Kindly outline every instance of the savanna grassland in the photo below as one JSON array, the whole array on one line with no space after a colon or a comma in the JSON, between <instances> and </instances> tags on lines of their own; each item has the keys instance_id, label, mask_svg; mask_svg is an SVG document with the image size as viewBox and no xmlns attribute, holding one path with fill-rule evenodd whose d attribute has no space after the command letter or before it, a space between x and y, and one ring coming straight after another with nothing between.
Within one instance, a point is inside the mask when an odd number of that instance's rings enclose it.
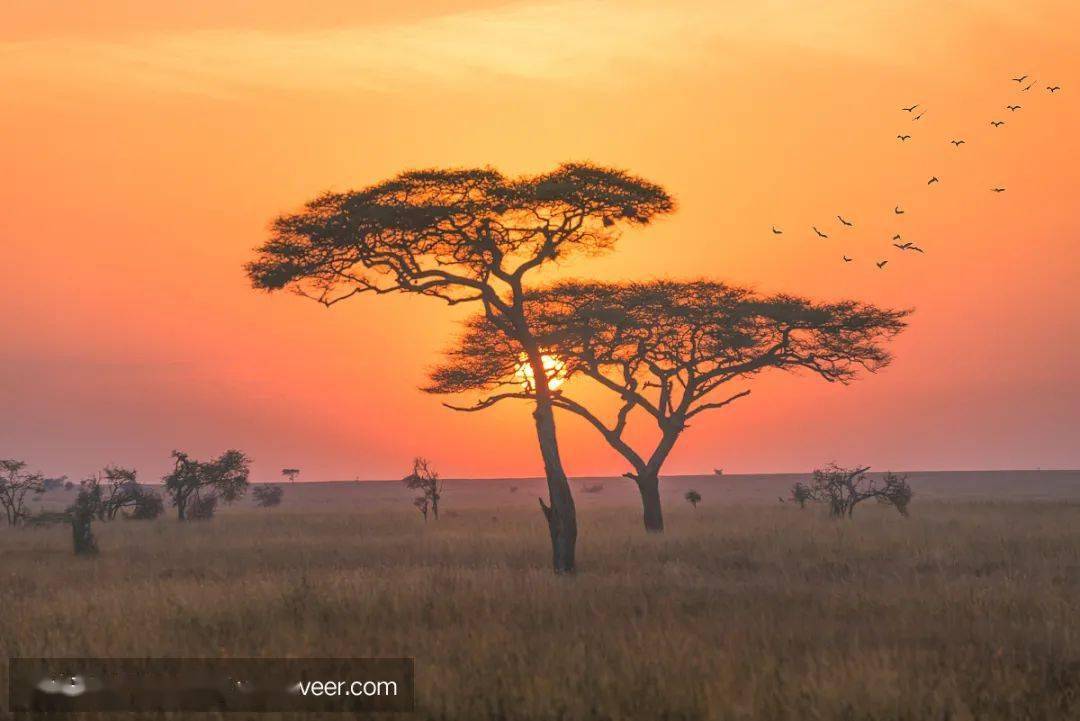
<instances>
[{"instance_id":1,"label":"savanna grassland","mask_svg":"<svg viewBox=\"0 0 1080 721\"><path fill-rule=\"evenodd\" d=\"M628 481L607 480L603 491L578 494L581 524L578 576L553 577L544 523L536 503L539 481L448 482L442 519L423 524L399 484L320 484L287 486L283 506L268 510L240 502L208 522L177 523L172 515L156 521L94 524L102 555L88 560L72 556L68 528L0 530L0 656L415 656L418 719L1080 719L1080 473L915 475L911 518L867 502L850 521L831 521L819 510L778 502L790 477L681 478L664 481L668 531L659 537L644 534ZM705 497L697 511L680 499L690 486Z\"/></svg>"}]
</instances>

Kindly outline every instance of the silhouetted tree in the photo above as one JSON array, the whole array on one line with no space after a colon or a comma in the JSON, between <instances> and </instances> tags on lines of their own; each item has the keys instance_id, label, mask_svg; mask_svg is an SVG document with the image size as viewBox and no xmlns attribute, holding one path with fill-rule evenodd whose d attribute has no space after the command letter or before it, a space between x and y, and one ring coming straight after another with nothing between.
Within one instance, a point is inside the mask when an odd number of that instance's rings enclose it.
<instances>
[{"instance_id":1,"label":"silhouetted tree","mask_svg":"<svg viewBox=\"0 0 1080 721\"><path fill-rule=\"evenodd\" d=\"M645 529L656 533L664 529L658 486L660 469L690 421L702 412L721 408L751 393L745 389L724 396L721 391L734 381L749 380L766 369L807 370L829 382L850 383L860 370L876 371L891 361L883 344L902 330L909 311L884 309L855 301L820 303L789 295L761 295L751 290L712 281L635 283L566 282L526 294L526 314L542 349L559 359L561 377L587 376L620 399L616 418L607 422L569 394L565 385L552 394L551 405L585 418L634 469L625 475L636 482L641 496ZM446 362L432 372L428 392L455 393L480 390L491 393L473 406L452 408L468 411L480 410L506 399L533 399L533 387L521 382L517 348L493 327L488 318L479 314L468 320L462 338L446 354ZM632 411L643 412L659 433L655 445L646 450L635 449L625 437Z\"/></svg>"},{"instance_id":2,"label":"silhouetted tree","mask_svg":"<svg viewBox=\"0 0 1080 721\"><path fill-rule=\"evenodd\" d=\"M140 519L154 517L155 510L162 507L161 499L155 492L137 483L136 470L113 466L107 466L102 472L83 481L83 489L97 499L95 504L97 519L104 521L112 521L122 513L129 519L137 514Z\"/></svg>"},{"instance_id":3,"label":"silhouetted tree","mask_svg":"<svg viewBox=\"0 0 1080 721\"><path fill-rule=\"evenodd\" d=\"M247 488L250 461L245 454L237 450L229 450L216 459L206 462L194 461L185 452L173 451L174 470L163 479L166 491L170 495L172 504L177 508L178 520L204 519L212 516L219 498L229 503L243 495Z\"/></svg>"},{"instance_id":4,"label":"silhouetted tree","mask_svg":"<svg viewBox=\"0 0 1080 721\"><path fill-rule=\"evenodd\" d=\"M543 175L510 179L491 169L411 171L360 191L325 194L310 202L302 212L276 219L271 239L258 250L258 257L245 267L255 286L272 291L289 287L328 306L361 293L409 292L434 297L451 304L474 302L481 304L486 318L526 364L544 376L543 350L524 311L525 279L530 272L578 252L592 254L613 248L622 225L645 225L658 215L673 211L674 203L662 188L620 171L584 164L567 164ZM573 498L559 454L550 388L546 382L535 384L533 417L548 484L549 504L540 501L551 536L555 572L574 572L577 528Z\"/></svg>"},{"instance_id":5,"label":"silhouetted tree","mask_svg":"<svg viewBox=\"0 0 1080 721\"><path fill-rule=\"evenodd\" d=\"M695 510L698 504L702 499L701 494L692 488L685 493L684 497L686 501L690 503Z\"/></svg>"},{"instance_id":6,"label":"silhouetted tree","mask_svg":"<svg viewBox=\"0 0 1080 721\"><path fill-rule=\"evenodd\" d=\"M253 490L253 494L256 504L261 507L273 507L279 505L282 501L284 489L280 486L274 485L258 485Z\"/></svg>"},{"instance_id":7,"label":"silhouetted tree","mask_svg":"<svg viewBox=\"0 0 1080 721\"><path fill-rule=\"evenodd\" d=\"M908 516L908 506L913 496L907 477L888 472L879 480L867 476L868 467L846 469L832 463L824 468L815 470L809 484L796 483L792 491L792 497L802 506L809 501L827 504L831 517L838 518L851 517L856 505L867 499L874 498L880 502L894 507L904 516Z\"/></svg>"},{"instance_id":8,"label":"silhouetted tree","mask_svg":"<svg viewBox=\"0 0 1080 721\"><path fill-rule=\"evenodd\" d=\"M408 488L420 491L420 495L417 500L424 499L422 510L419 503L414 502L421 511L426 522L428 507L436 521L439 517L439 505L442 493L442 481L428 460L422 457L415 457L412 472L402 480Z\"/></svg>"},{"instance_id":9,"label":"silhouetted tree","mask_svg":"<svg viewBox=\"0 0 1080 721\"><path fill-rule=\"evenodd\" d=\"M288 478L290 482L295 482L296 478L300 474L300 469L292 468L286 468L281 471L282 475Z\"/></svg>"},{"instance_id":10,"label":"silhouetted tree","mask_svg":"<svg viewBox=\"0 0 1080 721\"><path fill-rule=\"evenodd\" d=\"M3 510L8 524L12 526L19 525L28 515L26 504L28 495L33 498L41 495L45 491L44 478L41 473L29 473L25 471L26 467L26 462L11 459L0 459L0 506Z\"/></svg>"}]
</instances>

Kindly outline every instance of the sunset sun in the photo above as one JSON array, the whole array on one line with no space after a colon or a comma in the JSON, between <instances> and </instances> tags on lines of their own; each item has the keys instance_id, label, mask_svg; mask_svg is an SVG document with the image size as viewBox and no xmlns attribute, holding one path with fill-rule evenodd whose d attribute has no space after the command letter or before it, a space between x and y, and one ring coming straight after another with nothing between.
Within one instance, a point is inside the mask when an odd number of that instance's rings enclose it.
<instances>
[{"instance_id":1,"label":"sunset sun","mask_svg":"<svg viewBox=\"0 0 1080 721\"><path fill-rule=\"evenodd\" d=\"M560 387L566 380L565 362L555 356L544 354L542 358L543 367L546 375L548 388L554 390ZM532 367L522 353L520 360L515 369L515 380L523 385L527 391L535 388L535 375Z\"/></svg>"}]
</instances>

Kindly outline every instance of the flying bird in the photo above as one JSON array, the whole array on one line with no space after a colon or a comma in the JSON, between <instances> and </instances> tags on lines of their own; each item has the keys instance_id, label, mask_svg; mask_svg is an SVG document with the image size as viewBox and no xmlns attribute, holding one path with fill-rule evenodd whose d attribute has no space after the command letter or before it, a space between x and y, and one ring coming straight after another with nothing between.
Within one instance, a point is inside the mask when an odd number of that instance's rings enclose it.
<instances>
[{"instance_id":1,"label":"flying bird","mask_svg":"<svg viewBox=\"0 0 1080 721\"><path fill-rule=\"evenodd\" d=\"M851 227L855 224L845 219L841 216L837 215L838 220L845 226Z\"/></svg>"},{"instance_id":2,"label":"flying bird","mask_svg":"<svg viewBox=\"0 0 1080 721\"><path fill-rule=\"evenodd\" d=\"M883 269L888 263L890 261L886 260L882 260L875 263L875 264L879 269Z\"/></svg>"},{"instance_id":3,"label":"flying bird","mask_svg":"<svg viewBox=\"0 0 1080 721\"><path fill-rule=\"evenodd\" d=\"M1036 81L1033 81L1032 83L1026 86L1021 90L1023 91L1029 91L1034 85Z\"/></svg>"},{"instance_id":4,"label":"flying bird","mask_svg":"<svg viewBox=\"0 0 1080 721\"><path fill-rule=\"evenodd\" d=\"M1021 109L1022 106L1018 105L1009 105L1005 107L1010 111L1014 112L1017 110Z\"/></svg>"},{"instance_id":5,"label":"flying bird","mask_svg":"<svg viewBox=\"0 0 1080 721\"><path fill-rule=\"evenodd\" d=\"M783 231L775 226L771 226L773 227L771 229L773 234L782 234Z\"/></svg>"},{"instance_id":6,"label":"flying bird","mask_svg":"<svg viewBox=\"0 0 1080 721\"><path fill-rule=\"evenodd\" d=\"M892 240L896 241L897 240L901 240L901 235L899 234L897 234L893 236Z\"/></svg>"},{"instance_id":7,"label":"flying bird","mask_svg":"<svg viewBox=\"0 0 1080 721\"><path fill-rule=\"evenodd\" d=\"M961 139L954 139L949 142L958 148L961 144L965 144L965 141Z\"/></svg>"},{"instance_id":8,"label":"flying bird","mask_svg":"<svg viewBox=\"0 0 1080 721\"><path fill-rule=\"evenodd\" d=\"M893 246L897 248L902 251L913 250L918 252L923 253L924 251L913 243L911 242L906 242L902 244L893 243Z\"/></svg>"},{"instance_id":9,"label":"flying bird","mask_svg":"<svg viewBox=\"0 0 1080 721\"><path fill-rule=\"evenodd\" d=\"M924 114L924 112L920 112L919 114L913 117L913 121L916 121L922 118Z\"/></svg>"},{"instance_id":10,"label":"flying bird","mask_svg":"<svg viewBox=\"0 0 1080 721\"><path fill-rule=\"evenodd\" d=\"M901 142L905 142L912 137L909 135L897 135L897 137Z\"/></svg>"},{"instance_id":11,"label":"flying bird","mask_svg":"<svg viewBox=\"0 0 1080 721\"><path fill-rule=\"evenodd\" d=\"M1028 76L1026 74L1016 78L1012 78L1013 81L1018 83L1022 83Z\"/></svg>"},{"instance_id":12,"label":"flying bird","mask_svg":"<svg viewBox=\"0 0 1080 721\"><path fill-rule=\"evenodd\" d=\"M830 237L826 234L822 232L814 226L812 226L813 231L820 237L823 238L827 238Z\"/></svg>"},{"instance_id":13,"label":"flying bird","mask_svg":"<svg viewBox=\"0 0 1080 721\"><path fill-rule=\"evenodd\" d=\"M1060 86L1047 86L1046 88L1050 93L1054 93L1060 90Z\"/></svg>"},{"instance_id":14,"label":"flying bird","mask_svg":"<svg viewBox=\"0 0 1080 721\"><path fill-rule=\"evenodd\" d=\"M995 187L991 188L992 192L999 193L1004 192L1006 188L1002 187L998 186L999 187Z\"/></svg>"},{"instance_id":15,"label":"flying bird","mask_svg":"<svg viewBox=\"0 0 1080 721\"><path fill-rule=\"evenodd\" d=\"M995 120L997 121L991 121L990 124L995 127L1000 127L1000 126L1005 124L1005 121Z\"/></svg>"},{"instance_id":16,"label":"flying bird","mask_svg":"<svg viewBox=\"0 0 1080 721\"><path fill-rule=\"evenodd\" d=\"M919 107L919 104L916 104L909 107L905 107L901 109L904 111L909 112L909 113L914 111L915 109Z\"/></svg>"},{"instance_id":17,"label":"flying bird","mask_svg":"<svg viewBox=\"0 0 1080 721\"><path fill-rule=\"evenodd\" d=\"M897 205L894 209L894 213L898 215L903 214L906 212L898 206Z\"/></svg>"},{"instance_id":18,"label":"flying bird","mask_svg":"<svg viewBox=\"0 0 1080 721\"><path fill-rule=\"evenodd\" d=\"M927 181L927 185L930 185L935 183L940 182L938 177L937 176L933 176Z\"/></svg>"},{"instance_id":19,"label":"flying bird","mask_svg":"<svg viewBox=\"0 0 1080 721\"><path fill-rule=\"evenodd\" d=\"M842 259L843 257L843 262L848 263L853 261L853 258L851 258L843 254Z\"/></svg>"}]
</instances>

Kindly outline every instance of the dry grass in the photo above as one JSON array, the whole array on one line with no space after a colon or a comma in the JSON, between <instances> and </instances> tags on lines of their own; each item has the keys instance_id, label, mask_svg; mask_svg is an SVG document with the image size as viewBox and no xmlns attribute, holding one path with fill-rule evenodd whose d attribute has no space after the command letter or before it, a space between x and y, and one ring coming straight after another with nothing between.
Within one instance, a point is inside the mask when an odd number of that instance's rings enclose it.
<instances>
[{"instance_id":1,"label":"dry grass","mask_svg":"<svg viewBox=\"0 0 1080 721\"><path fill-rule=\"evenodd\" d=\"M525 490L501 507L506 489L488 506L446 504L455 513L425 527L416 514L386 499L325 510L296 487L277 510L233 509L210 523L181 525L172 520L97 524L102 556L90 561L71 557L67 529L0 532L0 656L414 656L417 670L417 718L478 719L1080 719L1080 505L1074 501L915 501L910 520L867 503L850 523L784 505L708 502L696 511L669 500L667 535L646 537L632 504L583 502L579 576L565 580L550 575L544 527Z\"/></svg>"}]
</instances>

